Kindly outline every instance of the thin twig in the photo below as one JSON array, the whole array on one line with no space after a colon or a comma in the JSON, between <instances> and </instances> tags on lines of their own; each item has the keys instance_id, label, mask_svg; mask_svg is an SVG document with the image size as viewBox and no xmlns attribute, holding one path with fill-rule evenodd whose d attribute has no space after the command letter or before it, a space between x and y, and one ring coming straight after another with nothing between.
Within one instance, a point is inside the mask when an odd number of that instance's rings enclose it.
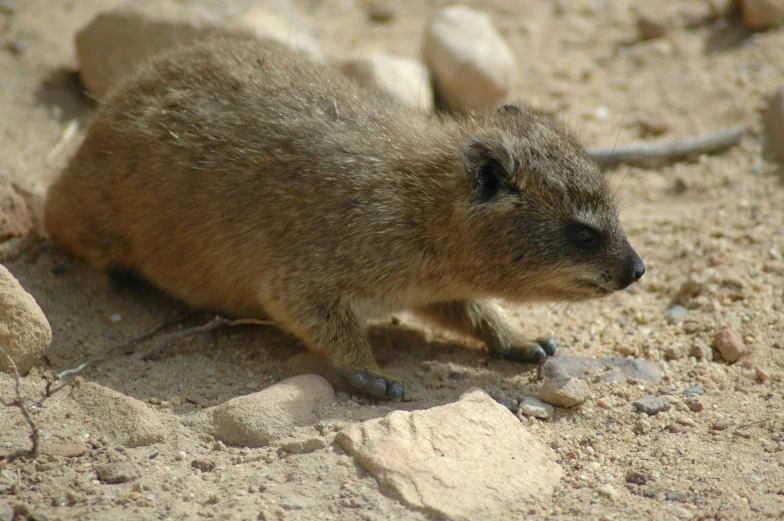
<instances>
[{"instance_id":1,"label":"thin twig","mask_svg":"<svg viewBox=\"0 0 784 521\"><path fill-rule=\"evenodd\" d=\"M93 357L76 367L62 372L57 375L59 380L67 376L79 373L93 363L101 360L112 353L141 341L149 338L153 336L163 329L181 323L191 315L187 314L165 323L161 324L150 330L134 337L129 340L113 346L105 350L101 353Z\"/></svg>"},{"instance_id":2,"label":"thin twig","mask_svg":"<svg viewBox=\"0 0 784 521\"><path fill-rule=\"evenodd\" d=\"M714 152L736 145L740 140L746 131L745 126L735 126L715 132L668 141L633 145L614 148L605 147L589 148L587 153L593 160L602 165L610 165L622 163L634 163L642 161L661 159L671 159L687 155Z\"/></svg>"},{"instance_id":3,"label":"thin twig","mask_svg":"<svg viewBox=\"0 0 784 521\"><path fill-rule=\"evenodd\" d=\"M15 406L19 408L32 431L31 437L32 441L32 446L30 450L19 450L12 454L5 457L7 462L11 462L18 458L28 458L33 459L37 458L40 452L40 431L37 425L33 419L27 407L21 391L21 378L16 364L12 357L0 346L0 351L7 359L12 367L15 379L15 385L16 401L3 405L10 406Z\"/></svg>"},{"instance_id":4,"label":"thin twig","mask_svg":"<svg viewBox=\"0 0 784 521\"><path fill-rule=\"evenodd\" d=\"M765 423L771 421L770 417L769 419L765 419L748 423L744 424L741 425L736 428L736 430L740 430L754 425Z\"/></svg>"},{"instance_id":5,"label":"thin twig","mask_svg":"<svg viewBox=\"0 0 784 521\"><path fill-rule=\"evenodd\" d=\"M183 330L173 334L165 338L150 352L141 359L145 362L153 359L164 349L173 342L181 338L207 332L213 331L221 327L226 326L230 327L246 325L253 325L276 326L275 322L252 319L242 319L230 320L220 316L215 316L211 321L203 325Z\"/></svg>"}]
</instances>

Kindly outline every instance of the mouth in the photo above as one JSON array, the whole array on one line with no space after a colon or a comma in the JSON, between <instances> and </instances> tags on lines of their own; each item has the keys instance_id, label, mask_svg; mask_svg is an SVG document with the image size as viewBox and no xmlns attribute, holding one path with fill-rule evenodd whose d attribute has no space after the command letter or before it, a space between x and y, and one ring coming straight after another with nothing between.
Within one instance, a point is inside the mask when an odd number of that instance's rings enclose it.
<instances>
[{"instance_id":1,"label":"mouth","mask_svg":"<svg viewBox=\"0 0 784 521\"><path fill-rule=\"evenodd\" d=\"M597 284L596 281L582 280L579 285L587 290L592 294L598 293L598 294L603 296L608 295L614 292L615 290L608 288L606 282L602 284Z\"/></svg>"}]
</instances>

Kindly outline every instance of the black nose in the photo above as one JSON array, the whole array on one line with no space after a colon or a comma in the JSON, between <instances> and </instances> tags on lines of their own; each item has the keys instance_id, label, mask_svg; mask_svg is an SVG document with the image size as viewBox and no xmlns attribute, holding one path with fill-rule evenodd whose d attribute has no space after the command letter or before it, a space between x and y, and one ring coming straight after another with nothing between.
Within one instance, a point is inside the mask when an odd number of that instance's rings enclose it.
<instances>
[{"instance_id":1,"label":"black nose","mask_svg":"<svg viewBox=\"0 0 784 521\"><path fill-rule=\"evenodd\" d=\"M620 289L622 289L639 280L644 274L646 269L644 264L636 252L632 251L630 256L627 261L623 276L619 279Z\"/></svg>"},{"instance_id":2,"label":"black nose","mask_svg":"<svg viewBox=\"0 0 784 521\"><path fill-rule=\"evenodd\" d=\"M628 272L630 277L629 284L638 281L644 274L646 270L644 263L641 259L636 253L632 251L631 257L629 261L629 265Z\"/></svg>"}]
</instances>

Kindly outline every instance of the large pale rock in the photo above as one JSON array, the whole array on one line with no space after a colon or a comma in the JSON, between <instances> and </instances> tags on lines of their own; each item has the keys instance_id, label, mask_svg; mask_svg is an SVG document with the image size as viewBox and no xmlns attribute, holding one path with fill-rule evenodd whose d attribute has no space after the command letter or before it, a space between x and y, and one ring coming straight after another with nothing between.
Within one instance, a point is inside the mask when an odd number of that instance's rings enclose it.
<instances>
[{"instance_id":1,"label":"large pale rock","mask_svg":"<svg viewBox=\"0 0 784 521\"><path fill-rule=\"evenodd\" d=\"M25 375L34 366L50 344L52 337L51 328L43 312L33 297L25 291L16 279L4 266L0 265L0 345L14 361L20 374ZM0 371L11 372L12 368L6 357L0 355Z\"/></svg>"},{"instance_id":2,"label":"large pale rock","mask_svg":"<svg viewBox=\"0 0 784 521\"><path fill-rule=\"evenodd\" d=\"M328 406L335 402L334 390L327 380L317 375L302 375L282 381L259 392L233 399L203 412L208 422L206 429L214 437L228 444L250 447L261 447L278 440L292 436L298 427L311 425L318 419L316 415L319 408Z\"/></svg>"},{"instance_id":3,"label":"large pale rock","mask_svg":"<svg viewBox=\"0 0 784 521\"><path fill-rule=\"evenodd\" d=\"M515 57L494 26L489 15L462 5L457 5L438 10L430 21L426 31L423 54L425 63L431 72L437 94L441 102L455 110L478 110L495 107L510 91L515 81L517 68Z\"/></svg>"},{"instance_id":4,"label":"large pale rock","mask_svg":"<svg viewBox=\"0 0 784 521\"><path fill-rule=\"evenodd\" d=\"M74 386L71 396L85 411L92 418L92 422L102 434L113 438L115 442L128 447L136 447L145 446L165 441L170 436L171 431L159 413L140 401L108 388L92 382L84 382Z\"/></svg>"},{"instance_id":5,"label":"large pale rock","mask_svg":"<svg viewBox=\"0 0 784 521\"><path fill-rule=\"evenodd\" d=\"M385 92L394 98L406 104L420 108L424 111L429 112L433 110L433 93L427 68L419 61L406 57L393 55L381 52L375 52L368 55L346 61L341 66L341 71L346 75L352 78L363 86Z\"/></svg>"},{"instance_id":6,"label":"large pale rock","mask_svg":"<svg viewBox=\"0 0 784 521\"><path fill-rule=\"evenodd\" d=\"M773 28L778 26L784 24L784 0L743 0L742 5L742 15L744 24L751 29L759 30Z\"/></svg>"},{"instance_id":7,"label":"large pale rock","mask_svg":"<svg viewBox=\"0 0 784 521\"><path fill-rule=\"evenodd\" d=\"M561 467L549 459L550 450L542 444L505 408L480 389L471 389L457 402L427 410L410 412L396 411L385 417L352 425L338 433L336 441L376 478L383 492L399 499L407 505L437 516L455 520L500 519L535 496L551 495L562 474Z\"/></svg>"},{"instance_id":8,"label":"large pale rock","mask_svg":"<svg viewBox=\"0 0 784 521\"><path fill-rule=\"evenodd\" d=\"M76 35L76 46L80 64L80 79L90 93L102 98L117 81L131 72L146 58L161 51L218 36L249 37L274 40L286 44L315 58L320 54L318 43L298 24L292 7L287 3L270 7L271 2L260 0L235 0L228 2L221 0L131 0L99 14Z\"/></svg>"}]
</instances>

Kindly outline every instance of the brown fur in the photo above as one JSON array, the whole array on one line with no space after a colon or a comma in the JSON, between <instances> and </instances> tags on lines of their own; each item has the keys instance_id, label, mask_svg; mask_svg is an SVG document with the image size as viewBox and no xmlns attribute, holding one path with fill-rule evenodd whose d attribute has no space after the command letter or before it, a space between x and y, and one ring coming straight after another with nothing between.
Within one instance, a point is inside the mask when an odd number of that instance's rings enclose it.
<instances>
[{"instance_id":1,"label":"brown fur","mask_svg":"<svg viewBox=\"0 0 784 521\"><path fill-rule=\"evenodd\" d=\"M234 41L218 41L180 49L153 59L112 92L98 112L82 146L48 194L44 221L52 238L99 269L132 268L163 289L191 305L236 316L269 316L324 355L350 383L379 395L402 395L402 386L378 370L366 338L365 323L369 316L411 307L441 324L484 341L491 350L517 359L536 360L554 348L526 339L507 325L490 298L497 297L517 302L537 300L586 300L624 287L641 276L644 268L622 233L607 182L573 136L545 116L514 108L470 116L431 117L359 87L328 67L315 65L279 45ZM601 246L590 251L575 245L566 228L579 221L596 230Z\"/></svg>"}]
</instances>

